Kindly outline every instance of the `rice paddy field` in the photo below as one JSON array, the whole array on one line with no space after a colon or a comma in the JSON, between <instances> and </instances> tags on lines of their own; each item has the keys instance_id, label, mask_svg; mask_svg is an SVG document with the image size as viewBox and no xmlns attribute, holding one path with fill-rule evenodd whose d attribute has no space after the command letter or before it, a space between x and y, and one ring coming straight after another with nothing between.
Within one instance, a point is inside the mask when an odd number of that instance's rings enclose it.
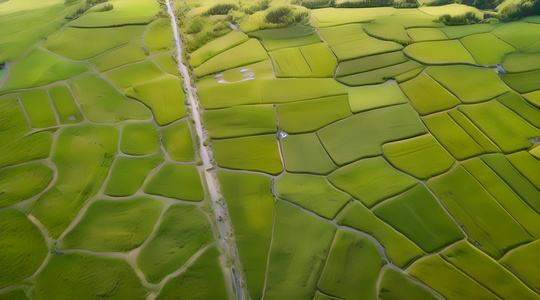
<instances>
[{"instance_id":1,"label":"rice paddy field","mask_svg":"<svg viewBox=\"0 0 540 300\"><path fill-rule=\"evenodd\" d=\"M25 299L317 299L413 299L540 299L540 22L537 16L498 20L508 2L493 12L462 4L393 2L395 7L375 7L367 1L209 0L0 0L0 300ZM466 13L476 24L449 24Z\"/></svg>"}]
</instances>

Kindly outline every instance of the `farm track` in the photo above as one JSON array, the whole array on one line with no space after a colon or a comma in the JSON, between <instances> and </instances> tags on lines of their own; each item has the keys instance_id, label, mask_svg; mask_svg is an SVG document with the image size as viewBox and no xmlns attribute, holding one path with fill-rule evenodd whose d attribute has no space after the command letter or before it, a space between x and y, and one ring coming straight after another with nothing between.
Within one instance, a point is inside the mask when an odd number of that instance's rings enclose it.
<instances>
[{"instance_id":1,"label":"farm track","mask_svg":"<svg viewBox=\"0 0 540 300\"><path fill-rule=\"evenodd\" d=\"M214 216L219 232L219 238L228 261L232 262L233 265L229 268L230 273L229 275L233 282L236 299L241 300L246 298L247 292L243 273L243 269L240 263L232 225L226 206L218 190L219 185L215 175L215 165L211 162L209 149L204 145L204 141L208 135L205 131L203 127L199 110L200 105L196 93L196 88L192 85L192 81L187 67L182 62L183 45L180 36L176 19L171 5L170 0L166 0L167 11L170 16L176 44L178 68L185 93L189 101L191 117L195 124L195 130L198 138L199 146L198 148L199 156L202 161L202 172L206 182Z\"/></svg>"}]
</instances>

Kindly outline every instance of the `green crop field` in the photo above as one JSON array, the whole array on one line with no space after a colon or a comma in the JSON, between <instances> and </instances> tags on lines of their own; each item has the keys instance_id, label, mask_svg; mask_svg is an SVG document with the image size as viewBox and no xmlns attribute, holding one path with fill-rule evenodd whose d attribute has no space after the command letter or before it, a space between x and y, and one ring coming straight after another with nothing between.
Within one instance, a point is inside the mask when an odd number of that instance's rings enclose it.
<instances>
[{"instance_id":1,"label":"green crop field","mask_svg":"<svg viewBox=\"0 0 540 300\"><path fill-rule=\"evenodd\" d=\"M144 299L243 300L413 300L540 299L540 0L75 0L0 0L0 300Z\"/></svg>"}]
</instances>

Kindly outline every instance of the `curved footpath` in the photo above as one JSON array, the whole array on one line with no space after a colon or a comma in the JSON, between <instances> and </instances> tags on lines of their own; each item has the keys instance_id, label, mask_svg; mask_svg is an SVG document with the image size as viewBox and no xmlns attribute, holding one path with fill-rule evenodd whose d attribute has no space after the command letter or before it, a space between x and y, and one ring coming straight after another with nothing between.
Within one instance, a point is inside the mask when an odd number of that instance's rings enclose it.
<instances>
[{"instance_id":1,"label":"curved footpath","mask_svg":"<svg viewBox=\"0 0 540 300\"><path fill-rule=\"evenodd\" d=\"M232 261L232 266L228 268L235 287L236 299L241 300L245 299L244 294L247 294L243 271L239 261L237 247L234 237L232 224L230 220L225 201L222 198L218 191L218 182L212 171L215 170L215 166L211 163L209 152L207 148L203 143L207 135L202 125L200 114L198 109L200 104L196 95L196 88L192 86L192 80L187 68L182 62L182 43L180 37L176 20L170 1L166 0L167 11L171 18L171 24L173 28L177 51L177 55L178 69L180 73L185 95L188 99L191 109L191 118L193 119L199 143L199 155L202 161L203 174L209 194L215 219L219 230L220 237L220 241L229 261Z\"/></svg>"}]
</instances>

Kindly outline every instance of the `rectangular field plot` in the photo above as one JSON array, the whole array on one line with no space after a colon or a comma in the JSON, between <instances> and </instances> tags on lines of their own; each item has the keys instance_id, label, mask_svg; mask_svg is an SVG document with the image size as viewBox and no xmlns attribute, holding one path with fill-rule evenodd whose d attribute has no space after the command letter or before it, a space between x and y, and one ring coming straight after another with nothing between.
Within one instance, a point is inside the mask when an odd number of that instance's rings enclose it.
<instances>
[{"instance_id":1,"label":"rectangular field plot","mask_svg":"<svg viewBox=\"0 0 540 300\"><path fill-rule=\"evenodd\" d=\"M540 129L536 128L528 123L503 105L496 101L490 101L484 103L459 107L459 111L463 112L476 125L505 152L512 152L529 148L532 144L528 140L540 136Z\"/></svg>"},{"instance_id":2,"label":"rectangular field plot","mask_svg":"<svg viewBox=\"0 0 540 300\"><path fill-rule=\"evenodd\" d=\"M321 40L313 28L309 26L301 25L297 25L292 27L271 29L256 31L248 33L250 36L258 38L266 49L268 51L272 51L289 47L294 47L317 43L321 42Z\"/></svg>"},{"instance_id":3,"label":"rectangular field plot","mask_svg":"<svg viewBox=\"0 0 540 300\"><path fill-rule=\"evenodd\" d=\"M167 153L169 158L174 161L181 162L188 162L195 161L195 149L193 143L192 133L188 124L188 120L183 120L173 124L165 128L160 129L161 133L161 141L164 149Z\"/></svg>"},{"instance_id":4,"label":"rectangular field plot","mask_svg":"<svg viewBox=\"0 0 540 300\"><path fill-rule=\"evenodd\" d=\"M145 53L143 49L143 44L141 40L134 40L126 45L113 50L97 57L91 60L91 63L96 66L99 71L102 72L127 64L141 61L149 57Z\"/></svg>"},{"instance_id":5,"label":"rectangular field plot","mask_svg":"<svg viewBox=\"0 0 540 300\"><path fill-rule=\"evenodd\" d=\"M425 68L420 64L411 60L398 64L374 70L336 78L336 80L346 85L353 86L377 84L385 82L390 79L395 79L399 82L405 81L417 75Z\"/></svg>"},{"instance_id":6,"label":"rectangular field plot","mask_svg":"<svg viewBox=\"0 0 540 300\"><path fill-rule=\"evenodd\" d=\"M484 33L482 34L477 34L468 36L460 40L463 45L471 54L479 65L487 65L492 66L501 63L502 59L506 54L515 50L513 47L489 33Z\"/></svg>"},{"instance_id":7,"label":"rectangular field plot","mask_svg":"<svg viewBox=\"0 0 540 300\"><path fill-rule=\"evenodd\" d=\"M335 186L348 193L363 203L368 207L372 207L380 202L403 192L416 184L415 180L395 170L381 157L376 157L364 159L341 168L328 176L328 180Z\"/></svg>"},{"instance_id":8,"label":"rectangular field plot","mask_svg":"<svg viewBox=\"0 0 540 300\"><path fill-rule=\"evenodd\" d=\"M306 299L313 297L326 260L336 229L333 225L309 214L288 204L278 201L276 205L273 243L270 251L265 296L271 299L281 298ZM289 272L283 273L286 268Z\"/></svg>"},{"instance_id":9,"label":"rectangular field plot","mask_svg":"<svg viewBox=\"0 0 540 300\"><path fill-rule=\"evenodd\" d=\"M445 172L453 165L455 161L437 141L430 134L384 144L382 148L384 156L393 166L402 171L417 178L424 180Z\"/></svg>"},{"instance_id":10,"label":"rectangular field plot","mask_svg":"<svg viewBox=\"0 0 540 300\"><path fill-rule=\"evenodd\" d=\"M255 39L249 39L249 40L241 44L223 52L209 59L193 70L196 77L202 77L208 75L213 74L233 68L251 64L268 59L268 55L263 47L261 46L260 42Z\"/></svg>"},{"instance_id":11,"label":"rectangular field plot","mask_svg":"<svg viewBox=\"0 0 540 300\"><path fill-rule=\"evenodd\" d=\"M540 266L540 261L538 254L540 251L540 239L522 246L511 251L500 260L501 263L508 267L536 289L540 289L540 276L537 271Z\"/></svg>"},{"instance_id":12,"label":"rectangular field plot","mask_svg":"<svg viewBox=\"0 0 540 300\"><path fill-rule=\"evenodd\" d=\"M331 96L346 94L348 90L347 87L337 82L332 78L293 78L289 79L284 79L266 80L261 82L261 87L260 91L262 103L284 103L305 100L313 99Z\"/></svg>"},{"instance_id":13,"label":"rectangular field plot","mask_svg":"<svg viewBox=\"0 0 540 300\"><path fill-rule=\"evenodd\" d=\"M268 255L272 237L274 214L274 204L275 200L271 192L272 179L263 175L224 171L218 170L217 174L222 194L226 202L234 229L237 246L247 282L250 295L253 299L261 297L263 293Z\"/></svg>"},{"instance_id":14,"label":"rectangular field plot","mask_svg":"<svg viewBox=\"0 0 540 300\"><path fill-rule=\"evenodd\" d=\"M519 94L514 92L510 92L502 95L496 99L497 100L525 120L536 127L540 129L540 110L532 105L522 98Z\"/></svg>"},{"instance_id":15,"label":"rectangular field plot","mask_svg":"<svg viewBox=\"0 0 540 300\"><path fill-rule=\"evenodd\" d=\"M415 299L434 300L439 299L430 291L412 280L410 276L389 266L383 267L379 289L379 299L385 300L408 299Z\"/></svg>"},{"instance_id":16,"label":"rectangular field plot","mask_svg":"<svg viewBox=\"0 0 540 300\"><path fill-rule=\"evenodd\" d=\"M500 79L493 69L485 69L469 66L446 66L428 67L425 72L451 92L458 97L461 102L466 103L474 103L489 100L510 90ZM469 80L462 80L466 78Z\"/></svg>"},{"instance_id":17,"label":"rectangular field plot","mask_svg":"<svg viewBox=\"0 0 540 300\"><path fill-rule=\"evenodd\" d=\"M328 174L337 168L323 148L316 134L314 133L307 133L309 134L291 135L281 140L282 145L285 167L288 172L297 173Z\"/></svg>"},{"instance_id":18,"label":"rectangular field plot","mask_svg":"<svg viewBox=\"0 0 540 300\"><path fill-rule=\"evenodd\" d=\"M366 56L400 50L404 47L396 42L384 41L368 36L362 29L362 25L358 24L352 24L335 27L318 29L325 40L337 57L339 61L343 61Z\"/></svg>"},{"instance_id":19,"label":"rectangular field plot","mask_svg":"<svg viewBox=\"0 0 540 300\"><path fill-rule=\"evenodd\" d=\"M351 60L343 61L339 63L338 68L336 75L337 77L341 77L357 73L365 72L406 62L408 59L404 56L402 51L397 51L388 53L374 55Z\"/></svg>"},{"instance_id":20,"label":"rectangular field plot","mask_svg":"<svg viewBox=\"0 0 540 300\"><path fill-rule=\"evenodd\" d=\"M350 108L353 113L356 113L373 109L378 108L400 104L404 104L408 102L406 96L395 82L388 82L384 84L364 86L357 87L349 89L349 102Z\"/></svg>"},{"instance_id":21,"label":"rectangular field plot","mask_svg":"<svg viewBox=\"0 0 540 300\"><path fill-rule=\"evenodd\" d=\"M536 188L540 190L540 175L538 171L540 168L540 161L535 158L525 151L521 151L508 155L507 158L517 170L533 184Z\"/></svg>"},{"instance_id":22,"label":"rectangular field plot","mask_svg":"<svg viewBox=\"0 0 540 300\"><path fill-rule=\"evenodd\" d=\"M325 218L332 220L337 214L352 198L331 185L324 177L301 174L291 174L287 173L275 180L275 190L277 197L296 204Z\"/></svg>"},{"instance_id":23,"label":"rectangular field plot","mask_svg":"<svg viewBox=\"0 0 540 300\"><path fill-rule=\"evenodd\" d=\"M447 40L448 38L440 29L436 28L409 28L411 29L407 29L407 34L411 37L414 42L432 41L443 40Z\"/></svg>"},{"instance_id":24,"label":"rectangular field plot","mask_svg":"<svg viewBox=\"0 0 540 300\"><path fill-rule=\"evenodd\" d=\"M146 155L157 152L160 148L159 134L154 124L149 122L145 123L127 123L122 129L121 138L119 148L121 152L130 155Z\"/></svg>"},{"instance_id":25,"label":"rectangular field plot","mask_svg":"<svg viewBox=\"0 0 540 300\"><path fill-rule=\"evenodd\" d=\"M502 152L497 145L486 136L473 122L462 113L458 110L451 110L446 113L451 117L451 119L454 121L472 138L476 141L475 142L483 148L485 152L491 153L494 152Z\"/></svg>"},{"instance_id":26,"label":"rectangular field plot","mask_svg":"<svg viewBox=\"0 0 540 300\"><path fill-rule=\"evenodd\" d=\"M49 94L55 110L58 116L60 123L65 124L70 124L77 123L81 122L84 118L77 105L68 87L64 85L60 85L49 89Z\"/></svg>"},{"instance_id":27,"label":"rectangular field plot","mask_svg":"<svg viewBox=\"0 0 540 300\"><path fill-rule=\"evenodd\" d=\"M163 71L150 60L146 60L146 61L134 64L119 67L111 70L105 73L106 77L122 90L127 90L127 89L140 83L145 83L156 79L166 75Z\"/></svg>"},{"instance_id":28,"label":"rectangular field plot","mask_svg":"<svg viewBox=\"0 0 540 300\"><path fill-rule=\"evenodd\" d=\"M364 299L375 299L377 294L376 284L383 262L381 255L373 242L365 237L346 230L340 229L337 232L331 248L329 254L318 284L318 288L326 293L337 296L343 299L351 299L357 297Z\"/></svg>"},{"instance_id":29,"label":"rectangular field plot","mask_svg":"<svg viewBox=\"0 0 540 300\"><path fill-rule=\"evenodd\" d=\"M348 99L347 95L341 95L293 103L279 104L276 108L281 130L290 133L294 133L311 132L319 129L329 124L352 115L349 109Z\"/></svg>"},{"instance_id":30,"label":"rectangular field plot","mask_svg":"<svg viewBox=\"0 0 540 300\"><path fill-rule=\"evenodd\" d=\"M213 152L218 166L233 169L239 169L263 172L275 175L281 173L283 170L278 148L278 143L274 134L257 136L217 140L213 140Z\"/></svg>"},{"instance_id":31,"label":"rectangular field plot","mask_svg":"<svg viewBox=\"0 0 540 300\"><path fill-rule=\"evenodd\" d=\"M200 175L195 165L185 164L177 164L170 162L168 162L151 175L150 179L144 188L144 192L148 194L161 196L181 200L197 202L204 200L205 192L202 186Z\"/></svg>"},{"instance_id":32,"label":"rectangular field plot","mask_svg":"<svg viewBox=\"0 0 540 300\"><path fill-rule=\"evenodd\" d=\"M113 9L108 11L101 11L106 4L97 5L82 16L69 24L72 26L81 27L113 27L122 25L137 24L146 24L153 20L154 15L159 11L159 6L155 1L149 0L111 0L109 3L113 5Z\"/></svg>"},{"instance_id":33,"label":"rectangular field plot","mask_svg":"<svg viewBox=\"0 0 540 300\"><path fill-rule=\"evenodd\" d=\"M417 184L416 186L402 194L388 200L380 204L373 208L373 213L377 216L403 234L418 245L426 252L433 252L465 237L457 225L446 213L438 202L427 189L423 184Z\"/></svg>"},{"instance_id":34,"label":"rectangular field plot","mask_svg":"<svg viewBox=\"0 0 540 300\"><path fill-rule=\"evenodd\" d=\"M57 120L51 104L47 90L31 90L22 92L20 99L23 106L30 120L31 126L35 128L44 128L53 126L57 125Z\"/></svg>"},{"instance_id":35,"label":"rectangular field plot","mask_svg":"<svg viewBox=\"0 0 540 300\"><path fill-rule=\"evenodd\" d=\"M343 165L364 157L378 155L382 153L381 145L385 143L392 141L420 135L426 132L420 120L414 111L407 105L398 105L360 113L350 118L333 124L318 131L318 135L323 145L333 160L339 165Z\"/></svg>"},{"instance_id":36,"label":"rectangular field plot","mask_svg":"<svg viewBox=\"0 0 540 300\"><path fill-rule=\"evenodd\" d=\"M443 110L447 110L460 104L461 102L451 93L425 73L422 73L415 78L400 84L400 86L409 99L413 107L422 115L424 115Z\"/></svg>"},{"instance_id":37,"label":"rectangular field plot","mask_svg":"<svg viewBox=\"0 0 540 300\"><path fill-rule=\"evenodd\" d=\"M415 259L425 254L418 246L408 239L401 233L389 225L378 218L368 209L358 201L353 201L346 206L339 214L336 219L338 224L359 230L372 236L384 246L392 262L399 267L402 268L409 264L411 260Z\"/></svg>"},{"instance_id":38,"label":"rectangular field plot","mask_svg":"<svg viewBox=\"0 0 540 300\"><path fill-rule=\"evenodd\" d=\"M388 16L397 12L396 8L388 7L375 7L373 8L361 8L346 9L326 8L314 10L312 12L314 19L313 24L318 27L326 27L359 22L368 22L379 16Z\"/></svg>"},{"instance_id":39,"label":"rectangular field plot","mask_svg":"<svg viewBox=\"0 0 540 300\"><path fill-rule=\"evenodd\" d=\"M224 36L211 41L203 46L192 53L190 53L190 63L193 68L196 68L209 59L221 53L246 41L249 39L247 35L240 31L233 31L228 34Z\"/></svg>"},{"instance_id":40,"label":"rectangular field plot","mask_svg":"<svg viewBox=\"0 0 540 300\"><path fill-rule=\"evenodd\" d=\"M449 40L447 41L432 41L415 43L406 47L403 51L405 55L417 61L427 65L436 64L461 63L475 63L474 59L458 40Z\"/></svg>"},{"instance_id":41,"label":"rectangular field plot","mask_svg":"<svg viewBox=\"0 0 540 300\"><path fill-rule=\"evenodd\" d=\"M247 105L243 106L237 106L223 109L209 110L205 111L203 115L203 119L205 126L209 133L211 138L225 138L238 137L252 135L265 134L277 132L277 124L274 109L272 105Z\"/></svg>"},{"instance_id":42,"label":"rectangular field plot","mask_svg":"<svg viewBox=\"0 0 540 300\"><path fill-rule=\"evenodd\" d=\"M491 258L483 253L466 241L462 241L443 250L440 255L448 262L478 282L492 291L496 295L503 299L507 299L516 297L520 299L533 299L539 297L514 275Z\"/></svg>"},{"instance_id":43,"label":"rectangular field plot","mask_svg":"<svg viewBox=\"0 0 540 300\"><path fill-rule=\"evenodd\" d=\"M535 212L525 201L520 198L504 180L479 158L475 158L462 163L462 165L501 205L529 234L535 238L540 238L540 229L537 225L540 220L540 215Z\"/></svg>"},{"instance_id":44,"label":"rectangular field plot","mask_svg":"<svg viewBox=\"0 0 540 300\"><path fill-rule=\"evenodd\" d=\"M410 275L421 281L438 292L447 299L462 299L463 295L466 295L472 299L499 299L498 297L466 275L438 255L434 255L424 257L418 260L411 266L407 270Z\"/></svg>"},{"instance_id":45,"label":"rectangular field plot","mask_svg":"<svg viewBox=\"0 0 540 300\"><path fill-rule=\"evenodd\" d=\"M531 207L537 212L540 213L540 191L536 188L521 174L512 165L502 154L489 154L481 157L484 162L496 173Z\"/></svg>"},{"instance_id":46,"label":"rectangular field plot","mask_svg":"<svg viewBox=\"0 0 540 300\"><path fill-rule=\"evenodd\" d=\"M269 53L273 63L277 78L281 77L283 78L290 77L333 77L337 61L332 53L324 43L318 43L304 46L289 48L285 48L273 51Z\"/></svg>"},{"instance_id":47,"label":"rectangular field plot","mask_svg":"<svg viewBox=\"0 0 540 300\"><path fill-rule=\"evenodd\" d=\"M518 224L515 220L463 167L457 165L448 172L436 178L431 179L427 182L429 187L435 193L442 203L459 224L464 227L470 237L476 241L484 251L496 258L500 258L505 252L514 247L532 240L531 236Z\"/></svg>"}]
</instances>

